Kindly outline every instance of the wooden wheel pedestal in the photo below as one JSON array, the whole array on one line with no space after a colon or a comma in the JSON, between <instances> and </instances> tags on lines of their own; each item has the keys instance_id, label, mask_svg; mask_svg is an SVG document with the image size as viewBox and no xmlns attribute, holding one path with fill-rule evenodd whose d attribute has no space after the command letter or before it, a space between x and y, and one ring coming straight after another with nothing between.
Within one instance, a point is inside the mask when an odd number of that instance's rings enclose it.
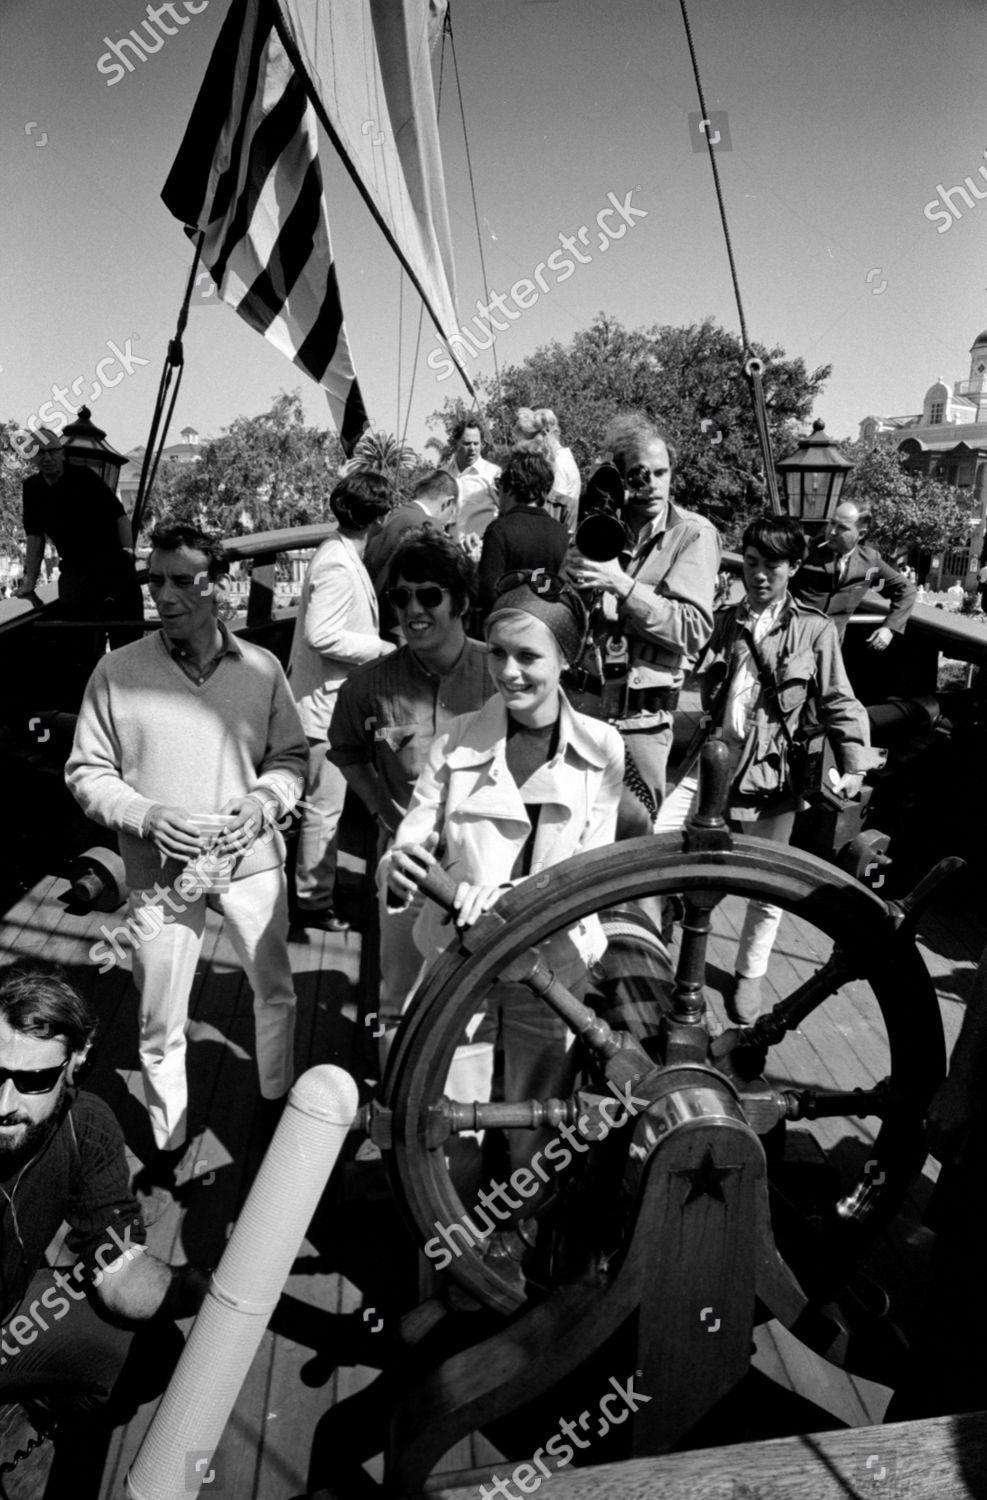
<instances>
[{"instance_id":1,"label":"wooden wheel pedestal","mask_svg":"<svg viewBox=\"0 0 987 1500\"><path fill-rule=\"evenodd\" d=\"M579 856L511 891L431 967L392 1049L373 1132L382 1145L399 1200L423 1246L434 1239L437 1227L471 1223L448 1166L449 1141L460 1132L503 1128L566 1131L579 1168L611 1183L610 1206L590 1228L598 1253L576 1266L562 1256L534 1294L514 1263L489 1253L495 1236L468 1237L446 1268L462 1302L504 1314L504 1328L441 1365L400 1400L393 1418L389 1482L397 1492L414 1492L456 1440L552 1388L625 1324L635 1332L635 1359L615 1376L633 1381L632 1454L660 1454L680 1439L748 1372L755 1323L774 1317L813 1347L828 1349L836 1330L823 1309L837 1297L869 1236L893 1215L925 1158L923 1116L946 1067L936 992L913 939L918 915L960 861L945 861L902 903L887 903L839 869L802 852L750 838L731 838L721 817L727 782L718 744L704 751L701 806L684 833L645 838ZM537 945L587 915L652 895L675 893L685 901L675 981L657 1037L645 1047L626 1032L614 1032L557 981L538 956ZM544 999L578 1036L591 1085L568 1099L465 1103L444 1098L445 1079L464 1028L485 993L502 982L523 983ZM771 901L806 919L833 940L833 953L815 974L756 1023L710 1040L703 987L712 911L727 893ZM870 1090L775 1089L762 1074L769 1049L851 978L869 982L887 1030L892 1076ZM809 1226L772 1189L764 1142L786 1119L876 1115L881 1127L860 1179ZM814 1271L807 1281L800 1255L783 1259L774 1240L781 1211L786 1247L800 1235L812 1244ZM425 887L438 900L450 897L441 875Z\"/></svg>"}]
</instances>

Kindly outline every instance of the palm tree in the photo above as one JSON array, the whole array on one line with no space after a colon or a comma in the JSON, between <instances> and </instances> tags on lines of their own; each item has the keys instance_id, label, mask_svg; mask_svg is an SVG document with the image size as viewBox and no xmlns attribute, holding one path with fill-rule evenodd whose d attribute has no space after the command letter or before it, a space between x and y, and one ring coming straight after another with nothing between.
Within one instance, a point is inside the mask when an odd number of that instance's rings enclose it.
<instances>
[{"instance_id":1,"label":"palm tree","mask_svg":"<svg viewBox=\"0 0 987 1500\"><path fill-rule=\"evenodd\" d=\"M368 431L358 440L349 466L351 471L373 470L384 473L399 491L421 462L413 448L393 435L380 431Z\"/></svg>"}]
</instances>

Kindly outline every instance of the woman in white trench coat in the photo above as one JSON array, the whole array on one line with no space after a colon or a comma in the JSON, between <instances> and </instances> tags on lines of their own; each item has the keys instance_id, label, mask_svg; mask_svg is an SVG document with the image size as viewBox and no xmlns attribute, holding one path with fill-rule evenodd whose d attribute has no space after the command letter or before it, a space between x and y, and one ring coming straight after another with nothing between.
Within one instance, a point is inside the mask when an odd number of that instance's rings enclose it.
<instances>
[{"instance_id":1,"label":"woman in white trench coat","mask_svg":"<svg viewBox=\"0 0 987 1500\"><path fill-rule=\"evenodd\" d=\"M564 667L580 658L586 615L578 594L564 581L538 571L505 575L485 627L490 672L498 693L479 710L456 719L436 739L382 869L392 895L409 902L417 888L413 872L437 861L457 883L455 902L459 926L469 926L510 887L582 851L613 844L624 769L624 747L616 729L572 710L559 684ZM502 985L489 992L487 1016L495 1018L504 1054L504 1097L515 1100L563 1095L572 1084L571 1034L545 1003L522 986ZM584 987L586 966L601 957L606 941L596 917L548 938L541 951L561 981L577 991ZM432 956L450 943L453 930L436 904L427 900L414 933L421 953ZM449 1087L459 1097L488 1098L493 1046L477 1044L469 1094L463 1093L463 1069ZM530 1160L537 1133L510 1132L512 1166Z\"/></svg>"}]
</instances>

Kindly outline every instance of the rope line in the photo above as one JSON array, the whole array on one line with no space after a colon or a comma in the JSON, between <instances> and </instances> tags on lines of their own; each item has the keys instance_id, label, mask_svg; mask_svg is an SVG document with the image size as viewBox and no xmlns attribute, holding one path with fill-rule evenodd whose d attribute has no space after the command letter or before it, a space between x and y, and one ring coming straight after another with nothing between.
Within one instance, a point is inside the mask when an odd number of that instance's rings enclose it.
<instances>
[{"instance_id":1,"label":"rope line","mask_svg":"<svg viewBox=\"0 0 987 1500\"><path fill-rule=\"evenodd\" d=\"M737 306L742 338L745 354L751 354L750 345L739 282L714 148L707 129L704 133L713 177L716 196L727 252L732 282ZM703 122L710 124L688 13L685 0L680 0L680 4L693 70Z\"/></svg>"},{"instance_id":2,"label":"rope line","mask_svg":"<svg viewBox=\"0 0 987 1500\"><path fill-rule=\"evenodd\" d=\"M483 285L486 295L490 294L478 213L478 209L465 111L453 31L451 21L451 12L447 11L445 25L449 38L462 125L466 158ZM496 338L491 345L496 386L499 400L500 394L500 378L499 365L496 352ZM474 395L474 405L479 406L478 398Z\"/></svg>"},{"instance_id":3,"label":"rope line","mask_svg":"<svg viewBox=\"0 0 987 1500\"><path fill-rule=\"evenodd\" d=\"M706 127L704 131L718 208L728 259L730 274L737 306L744 356L744 372L750 390L755 425L762 454L765 483L772 512L777 515L782 512L771 444L767 410L761 379L763 363L753 352L750 341L714 146L710 139L709 118L687 7L686 0L679 0L703 122Z\"/></svg>"}]
</instances>

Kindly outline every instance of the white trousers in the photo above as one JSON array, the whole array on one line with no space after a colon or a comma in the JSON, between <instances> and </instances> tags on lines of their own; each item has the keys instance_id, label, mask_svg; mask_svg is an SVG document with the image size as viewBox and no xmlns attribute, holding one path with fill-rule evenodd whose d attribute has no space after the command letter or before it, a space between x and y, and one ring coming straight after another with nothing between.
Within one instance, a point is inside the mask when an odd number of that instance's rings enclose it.
<instances>
[{"instance_id":1,"label":"white trousers","mask_svg":"<svg viewBox=\"0 0 987 1500\"><path fill-rule=\"evenodd\" d=\"M207 897L182 902L172 894L173 910L153 891L131 893L129 915L134 924L133 975L140 994L140 1052L145 1098L156 1143L160 1149L171 1149L185 1141L187 1122L186 1035L189 999L202 944ZM283 1097L294 1080L294 1032L296 1000L287 948L287 894L283 867L279 866L232 882L227 892L212 892L208 899L223 915L232 945L253 992L257 1059L261 1096L270 1099Z\"/></svg>"},{"instance_id":2,"label":"white trousers","mask_svg":"<svg viewBox=\"0 0 987 1500\"><path fill-rule=\"evenodd\" d=\"M332 905L337 855L337 834L346 794L346 781L338 767L327 759L327 742L309 742L309 765L301 817L295 873L295 886L299 906L307 911L327 909Z\"/></svg>"}]
</instances>

